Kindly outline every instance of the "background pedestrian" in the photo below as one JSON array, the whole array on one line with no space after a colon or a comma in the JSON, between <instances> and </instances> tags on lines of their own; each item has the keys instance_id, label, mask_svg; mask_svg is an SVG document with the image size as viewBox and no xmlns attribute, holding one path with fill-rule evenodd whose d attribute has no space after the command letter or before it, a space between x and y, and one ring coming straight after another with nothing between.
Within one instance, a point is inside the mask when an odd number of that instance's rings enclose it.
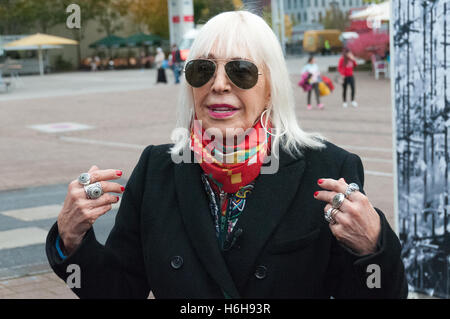
<instances>
[{"instance_id":1,"label":"background pedestrian","mask_svg":"<svg viewBox=\"0 0 450 319\"><path fill-rule=\"evenodd\" d=\"M302 70L302 74L306 72L310 73L311 75L309 78L309 84L310 84L312 88L308 91L307 98L307 109L310 110L312 109L311 102L311 92L314 91L316 98L317 106L320 110L321 109L325 106L320 102L320 96L319 91L318 84L320 80L320 71L318 65L316 64L314 56L310 56L308 60L308 63L304 66Z\"/></svg>"},{"instance_id":2,"label":"background pedestrian","mask_svg":"<svg viewBox=\"0 0 450 319\"><path fill-rule=\"evenodd\" d=\"M354 100L355 96L355 80L353 74L354 69L357 64L355 59L352 53L348 48L344 48L342 56L339 61L338 68L339 73L343 76L343 106L345 109L348 105L346 101L347 86L350 85L351 91L351 101L352 106L357 107L358 105L356 101Z\"/></svg>"}]
</instances>

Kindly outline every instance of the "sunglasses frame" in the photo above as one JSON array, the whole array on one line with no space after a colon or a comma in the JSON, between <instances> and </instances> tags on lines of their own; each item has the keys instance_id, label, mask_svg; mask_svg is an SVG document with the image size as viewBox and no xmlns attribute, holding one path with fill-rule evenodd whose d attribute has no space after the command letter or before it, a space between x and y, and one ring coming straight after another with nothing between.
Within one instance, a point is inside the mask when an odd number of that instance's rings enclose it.
<instances>
[{"instance_id":1,"label":"sunglasses frame","mask_svg":"<svg viewBox=\"0 0 450 319\"><path fill-rule=\"evenodd\" d=\"M243 58L237 59L215 59L199 58L197 59L193 59L186 62L184 67L183 68L183 73L186 74L186 66L189 62L194 61L203 60L213 62L215 66L214 74L211 77L206 83L199 87L195 87L188 83L187 81L188 84L195 88L199 88L204 86L205 85L214 77L217 72L218 68L219 67L217 62L220 61L228 61L224 64L224 68L227 63L235 61L244 61L252 63L256 68L258 72L257 73L258 76L264 74L260 72L258 67L255 62L252 61L248 59L241 59ZM247 88L242 88L235 84L230 78L225 68L225 73L228 79L233 85L242 90L247 90L251 89L255 87L258 81L252 87L245 89Z\"/></svg>"}]
</instances>

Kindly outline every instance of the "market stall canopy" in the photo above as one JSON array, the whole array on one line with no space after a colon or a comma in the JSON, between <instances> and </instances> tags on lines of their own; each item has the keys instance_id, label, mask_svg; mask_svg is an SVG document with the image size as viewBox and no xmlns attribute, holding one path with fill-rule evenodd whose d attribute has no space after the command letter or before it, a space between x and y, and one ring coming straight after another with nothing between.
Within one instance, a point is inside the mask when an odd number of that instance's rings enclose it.
<instances>
[{"instance_id":1,"label":"market stall canopy","mask_svg":"<svg viewBox=\"0 0 450 319\"><path fill-rule=\"evenodd\" d=\"M40 48L36 45L30 45L28 46L23 46L7 47L3 48L3 50L8 51L20 51L33 50L37 50ZM44 50L49 49L55 49L64 48L60 45L43 45L40 47Z\"/></svg>"},{"instance_id":2,"label":"market stall canopy","mask_svg":"<svg viewBox=\"0 0 450 319\"><path fill-rule=\"evenodd\" d=\"M149 46L154 45L160 45L162 40L162 38L156 35L150 35L143 33L138 33L133 35L132 35L125 39L127 45L131 47Z\"/></svg>"},{"instance_id":3,"label":"market stall canopy","mask_svg":"<svg viewBox=\"0 0 450 319\"><path fill-rule=\"evenodd\" d=\"M388 1L378 4L373 4L366 8L366 9L359 11L355 13L350 16L350 19L356 20L357 19L376 19L384 21L389 20L390 20L391 14L391 5L390 1Z\"/></svg>"},{"instance_id":4,"label":"market stall canopy","mask_svg":"<svg viewBox=\"0 0 450 319\"><path fill-rule=\"evenodd\" d=\"M79 43L74 40L66 38L45 34L38 33L33 35L25 37L21 39L14 41L8 43L3 46L5 50L16 48L30 47L34 47L38 50L38 54L40 75L44 75L43 64L42 50L47 48L44 46L75 45Z\"/></svg>"},{"instance_id":5,"label":"market stall canopy","mask_svg":"<svg viewBox=\"0 0 450 319\"><path fill-rule=\"evenodd\" d=\"M10 42L4 45L4 48L20 47L31 46L35 46L43 48L43 46L48 45L75 45L79 43L75 40L46 34L36 33L38 34L31 35L15 41Z\"/></svg>"},{"instance_id":6,"label":"market stall canopy","mask_svg":"<svg viewBox=\"0 0 450 319\"><path fill-rule=\"evenodd\" d=\"M109 36L103 38L89 45L90 48L117 48L126 46L126 42L124 38L117 36L113 35L109 35Z\"/></svg>"}]
</instances>

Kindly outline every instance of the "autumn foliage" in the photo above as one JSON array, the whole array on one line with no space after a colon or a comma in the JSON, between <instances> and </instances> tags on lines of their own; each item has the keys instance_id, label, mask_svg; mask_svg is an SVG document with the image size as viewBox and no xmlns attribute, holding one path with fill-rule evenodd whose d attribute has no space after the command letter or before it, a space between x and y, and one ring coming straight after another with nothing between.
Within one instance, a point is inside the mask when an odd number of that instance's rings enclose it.
<instances>
[{"instance_id":1,"label":"autumn foliage","mask_svg":"<svg viewBox=\"0 0 450 319\"><path fill-rule=\"evenodd\" d=\"M371 55L374 54L381 56L384 56L385 52L389 49L389 35L386 33L381 33L367 32L359 34L359 38L351 40L347 44L347 46L351 51L355 57L363 59L367 61L371 60Z\"/></svg>"}]
</instances>

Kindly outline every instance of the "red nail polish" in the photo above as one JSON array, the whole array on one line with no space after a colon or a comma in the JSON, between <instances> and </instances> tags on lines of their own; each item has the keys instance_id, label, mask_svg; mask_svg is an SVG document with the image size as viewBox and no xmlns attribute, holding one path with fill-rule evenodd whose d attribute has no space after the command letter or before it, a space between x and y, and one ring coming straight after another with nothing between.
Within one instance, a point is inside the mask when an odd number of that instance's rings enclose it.
<instances>
[{"instance_id":1,"label":"red nail polish","mask_svg":"<svg viewBox=\"0 0 450 319\"><path fill-rule=\"evenodd\" d=\"M318 184L322 184L323 183L323 179L319 179L318 182Z\"/></svg>"},{"instance_id":2,"label":"red nail polish","mask_svg":"<svg viewBox=\"0 0 450 319\"><path fill-rule=\"evenodd\" d=\"M117 170L116 173L117 176L121 176L122 175L122 171Z\"/></svg>"},{"instance_id":3,"label":"red nail polish","mask_svg":"<svg viewBox=\"0 0 450 319\"><path fill-rule=\"evenodd\" d=\"M316 197L319 193L317 190L314 194L314 197Z\"/></svg>"},{"instance_id":4,"label":"red nail polish","mask_svg":"<svg viewBox=\"0 0 450 319\"><path fill-rule=\"evenodd\" d=\"M120 201L119 200L119 197L117 195L116 197L116 202Z\"/></svg>"},{"instance_id":5,"label":"red nail polish","mask_svg":"<svg viewBox=\"0 0 450 319\"><path fill-rule=\"evenodd\" d=\"M121 190L122 192L126 189L125 188L124 186L121 186Z\"/></svg>"}]
</instances>

